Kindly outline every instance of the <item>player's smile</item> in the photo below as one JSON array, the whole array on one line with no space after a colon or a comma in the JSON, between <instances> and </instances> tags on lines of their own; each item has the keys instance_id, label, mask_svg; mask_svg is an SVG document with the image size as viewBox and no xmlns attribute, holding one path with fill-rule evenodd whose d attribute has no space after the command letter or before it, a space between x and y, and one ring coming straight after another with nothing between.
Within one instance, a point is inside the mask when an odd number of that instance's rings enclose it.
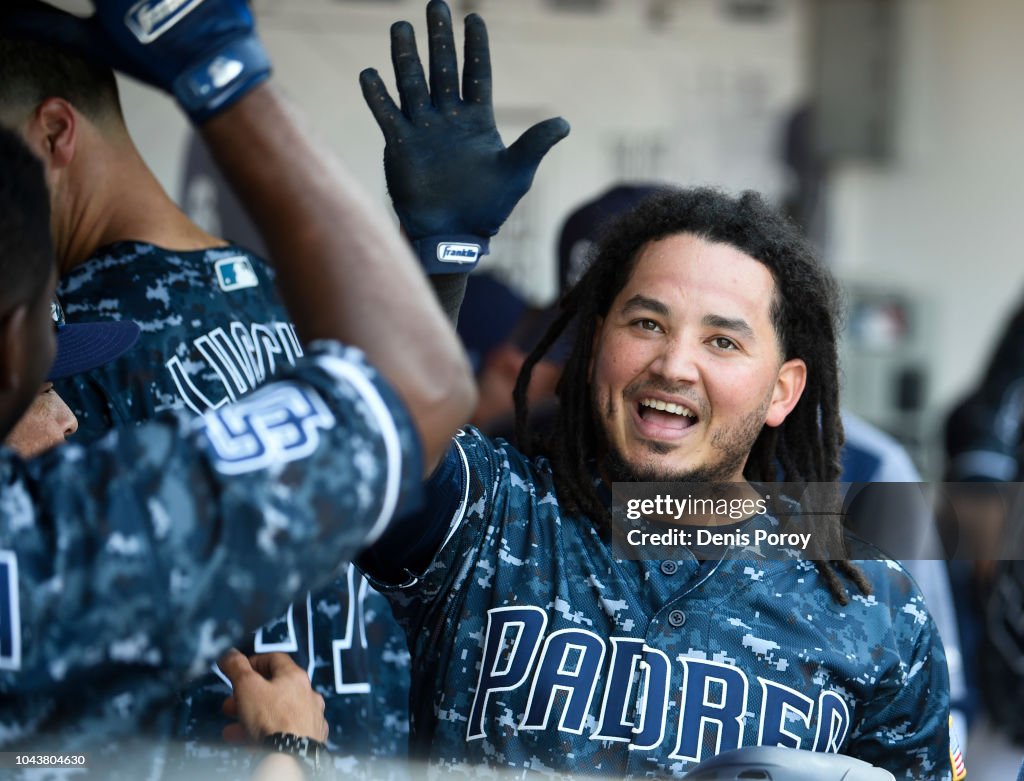
<instances>
[{"instance_id":1,"label":"player's smile","mask_svg":"<svg viewBox=\"0 0 1024 781\"><path fill-rule=\"evenodd\" d=\"M806 371L801 361L783 361L770 314L775 295L775 280L765 265L729 245L709 242L685 233L648 243L640 252L631 275L596 331L591 380L594 408L613 456L636 478L740 480L748 452L764 425L779 425L799 398Z\"/></svg>"},{"instance_id":2,"label":"player's smile","mask_svg":"<svg viewBox=\"0 0 1024 781\"><path fill-rule=\"evenodd\" d=\"M627 400L633 400L633 422L640 436L654 441L677 442L692 432L700 419L697 404L687 399L669 394L654 392L645 388L639 393L627 393Z\"/></svg>"}]
</instances>

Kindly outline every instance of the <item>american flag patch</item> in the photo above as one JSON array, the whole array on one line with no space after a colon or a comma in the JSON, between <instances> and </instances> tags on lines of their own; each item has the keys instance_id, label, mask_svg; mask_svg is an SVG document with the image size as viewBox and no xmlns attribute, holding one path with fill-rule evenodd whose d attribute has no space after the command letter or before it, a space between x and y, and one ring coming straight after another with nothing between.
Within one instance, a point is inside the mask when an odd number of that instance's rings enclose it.
<instances>
[{"instance_id":1,"label":"american flag patch","mask_svg":"<svg viewBox=\"0 0 1024 781\"><path fill-rule=\"evenodd\" d=\"M948 722L949 728L950 757L952 772L952 781L963 781L967 776L966 769L961 749L953 727L953 721L951 715Z\"/></svg>"}]
</instances>

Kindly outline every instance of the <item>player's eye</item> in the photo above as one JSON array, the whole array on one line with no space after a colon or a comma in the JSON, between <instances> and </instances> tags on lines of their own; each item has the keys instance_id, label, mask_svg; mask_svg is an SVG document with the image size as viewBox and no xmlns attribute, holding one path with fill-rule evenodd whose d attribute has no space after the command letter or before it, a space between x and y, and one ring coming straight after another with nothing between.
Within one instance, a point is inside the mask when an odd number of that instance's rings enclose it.
<instances>
[{"instance_id":1,"label":"player's eye","mask_svg":"<svg viewBox=\"0 0 1024 781\"><path fill-rule=\"evenodd\" d=\"M739 348L734 341L724 336L717 336L712 339L712 343L716 348L724 350L735 350Z\"/></svg>"},{"instance_id":2,"label":"player's eye","mask_svg":"<svg viewBox=\"0 0 1024 781\"><path fill-rule=\"evenodd\" d=\"M646 331L657 332L661 332L661 328L657 321L647 318L643 318L633 321L633 325L635 325L641 329Z\"/></svg>"}]
</instances>

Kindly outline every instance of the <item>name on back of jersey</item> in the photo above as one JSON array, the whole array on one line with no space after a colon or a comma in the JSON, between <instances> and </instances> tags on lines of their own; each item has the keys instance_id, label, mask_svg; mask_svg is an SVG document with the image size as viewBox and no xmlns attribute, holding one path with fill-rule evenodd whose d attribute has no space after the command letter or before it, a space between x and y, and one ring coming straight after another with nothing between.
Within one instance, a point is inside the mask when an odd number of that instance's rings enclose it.
<instances>
[{"instance_id":1,"label":"name on back of jersey","mask_svg":"<svg viewBox=\"0 0 1024 781\"><path fill-rule=\"evenodd\" d=\"M287 322L251 323L232 321L227 328L219 326L192 339L191 343L182 344L165 364L180 398L188 408L197 414L220 408L239 399L275 375L282 365L294 366L303 351L293 325ZM196 380L197 376L206 369L211 369L219 380L213 388Z\"/></svg>"}]
</instances>

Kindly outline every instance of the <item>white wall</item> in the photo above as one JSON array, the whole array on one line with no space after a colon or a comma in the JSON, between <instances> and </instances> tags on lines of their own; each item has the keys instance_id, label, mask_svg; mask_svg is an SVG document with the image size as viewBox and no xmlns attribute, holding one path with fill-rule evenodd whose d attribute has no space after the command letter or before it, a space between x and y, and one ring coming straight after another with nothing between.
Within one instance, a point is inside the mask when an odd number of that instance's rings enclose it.
<instances>
[{"instance_id":1,"label":"white wall","mask_svg":"<svg viewBox=\"0 0 1024 781\"><path fill-rule=\"evenodd\" d=\"M616 0L600 15L553 13L539 0L479 0L475 4L489 23L499 127L507 144L531 123L560 113L572 123L572 134L548 156L513 225L495 243L487 263L504 268L507 278L538 302L554 296L553 249L560 221L570 209L623 175L779 191L783 175L774 159L780 117L795 103L803 88L803 6L801 0L779 0L780 11L769 24L736 23L724 14L719 0L691 0L668 3L669 19L652 27L644 11L648 2ZM395 19L407 18L418 28L421 55L426 53L423 36L425 2L348 3L325 0L265 0L256 4L261 31L275 63L277 76L362 183L376 197L386 204L381 161L383 140L359 93L357 74L372 65L391 83L388 28ZM123 96L129 124L145 156L173 195L180 192L181 159L186 143L187 126L167 99L135 84L125 83ZM458 43L461 51L461 13L456 13Z\"/></svg>"},{"instance_id":2,"label":"white wall","mask_svg":"<svg viewBox=\"0 0 1024 781\"><path fill-rule=\"evenodd\" d=\"M1024 294L1024 255L1020 239L1024 221L1024 151L1024 106L1020 91L1020 74L1024 72L1024 51L1018 35L1024 27L1024 3L1014 0L907 0L898 119L898 152L891 166L884 168L847 164L833 177L831 252L841 276L909 290L927 301L931 392L928 402L934 417L977 379L1003 323Z\"/></svg>"},{"instance_id":3,"label":"white wall","mask_svg":"<svg viewBox=\"0 0 1024 781\"><path fill-rule=\"evenodd\" d=\"M548 156L532 191L485 263L496 265L530 297L541 302L554 294L553 248L559 223L568 210L621 175L779 192L785 176L775 159L780 120L805 91L805 0L780 0L780 11L769 24L744 24L728 19L719 0L669 1L670 19L652 27L643 0L613 0L601 15L554 14L539 0L475 0L491 32L498 122L507 143L532 122L560 113L572 123L573 133ZM1004 319L1024 292L1024 270L1018 238L1022 204L1024 113L1018 83L1024 60L1016 32L1024 28L1024 4L1016 0L904 0L896 154L890 165L845 164L832 177L829 257L842 279L910 292L925 302L925 355L929 368L928 423L977 377ZM387 27L397 18L411 19L422 37L424 2L410 0L374 4L328 0L264 0L256 4L261 29L276 64L278 78L374 197L387 204L380 161L384 143L358 92L357 73L373 65L391 82ZM171 192L178 194L187 127L169 99L127 82L124 97L129 123L146 156Z\"/></svg>"}]
</instances>

